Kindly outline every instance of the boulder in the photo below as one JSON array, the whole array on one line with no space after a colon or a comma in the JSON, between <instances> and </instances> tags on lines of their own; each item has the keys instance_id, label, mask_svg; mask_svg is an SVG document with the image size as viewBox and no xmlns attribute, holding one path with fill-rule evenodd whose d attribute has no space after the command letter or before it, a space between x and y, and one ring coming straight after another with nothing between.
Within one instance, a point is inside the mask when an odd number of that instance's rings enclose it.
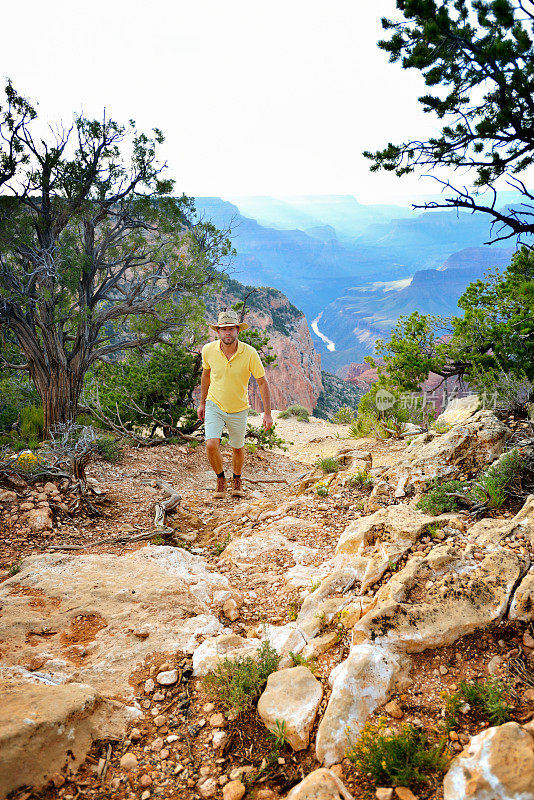
<instances>
[{"instance_id":1,"label":"boulder","mask_svg":"<svg viewBox=\"0 0 534 800\"><path fill-rule=\"evenodd\" d=\"M516 590L509 610L508 616L510 620L529 621L534 619L534 567L529 572L523 579Z\"/></svg>"},{"instance_id":2,"label":"boulder","mask_svg":"<svg viewBox=\"0 0 534 800\"><path fill-rule=\"evenodd\" d=\"M323 695L322 685L313 675L310 670L303 666L298 666L273 672L268 678L266 687L258 702L258 712L268 730L276 734L282 732L290 745L295 751L304 749L308 746L310 733Z\"/></svg>"},{"instance_id":3,"label":"boulder","mask_svg":"<svg viewBox=\"0 0 534 800\"><path fill-rule=\"evenodd\" d=\"M506 442L511 435L511 430L505 425L490 411L478 411L461 424L456 424L447 432L443 434L428 432L416 438L406 450L405 458L386 472L383 477L387 479L392 488L402 484L404 492L412 491L421 492L425 490L430 482L436 478L445 480L457 478L464 470L478 470L488 465L502 453Z\"/></svg>"},{"instance_id":4,"label":"boulder","mask_svg":"<svg viewBox=\"0 0 534 800\"><path fill-rule=\"evenodd\" d=\"M439 427L460 425L465 423L479 410L480 402L478 395L474 394L464 397L451 400L448 404L446 408L434 423L435 427Z\"/></svg>"},{"instance_id":5,"label":"boulder","mask_svg":"<svg viewBox=\"0 0 534 800\"><path fill-rule=\"evenodd\" d=\"M485 518L477 522L470 528L468 537L471 542L486 549L499 548L504 539L511 537L515 539L524 539L534 546L534 495L530 495L518 513L511 519L497 519Z\"/></svg>"},{"instance_id":6,"label":"boulder","mask_svg":"<svg viewBox=\"0 0 534 800\"><path fill-rule=\"evenodd\" d=\"M225 658L232 659L247 656L255 656L258 648L261 644L260 640L255 638L247 639L235 634L226 634L221 636L207 638L203 643L196 648L193 654L193 675L197 677L203 677L209 672L214 670L218 663Z\"/></svg>"},{"instance_id":7,"label":"boulder","mask_svg":"<svg viewBox=\"0 0 534 800\"><path fill-rule=\"evenodd\" d=\"M204 560L180 548L150 546L121 556L110 554L46 554L26 558L19 573L0 584L0 640L9 641L11 646L1 649L0 666L28 666L35 656L44 653L41 670L59 682L67 680L91 685L107 694L131 695L130 676L137 665L153 652L194 651L200 636L213 636L227 631L212 612L214 594L230 588L227 578L206 568Z\"/></svg>"},{"instance_id":8,"label":"boulder","mask_svg":"<svg viewBox=\"0 0 534 800\"><path fill-rule=\"evenodd\" d=\"M353 798L341 781L330 769L321 768L314 771L308 775L290 791L284 800L353 800Z\"/></svg>"},{"instance_id":9,"label":"boulder","mask_svg":"<svg viewBox=\"0 0 534 800\"><path fill-rule=\"evenodd\" d=\"M444 800L457 800L468 797L472 800L534 800L534 738L516 722L510 722L503 725L491 728L473 737L468 745L458 757L453 760L444 780Z\"/></svg>"},{"instance_id":10,"label":"boulder","mask_svg":"<svg viewBox=\"0 0 534 800\"><path fill-rule=\"evenodd\" d=\"M53 775L67 769L73 773L84 760L93 742L100 739L122 739L129 722L141 714L136 710L104 697L93 687L77 683L58 685L40 682L21 671L3 669L0 675L0 690L2 697L2 712L0 720L0 796L2 797L24 785L39 788L47 784Z\"/></svg>"},{"instance_id":11,"label":"boulder","mask_svg":"<svg viewBox=\"0 0 534 800\"><path fill-rule=\"evenodd\" d=\"M318 588L306 597L296 620L296 624L308 641L315 637L321 630L323 624L328 624L338 612L351 602L353 594L347 594L355 586L359 586L360 572L357 567L349 565L334 571L327 577L322 580Z\"/></svg>"},{"instance_id":12,"label":"boulder","mask_svg":"<svg viewBox=\"0 0 534 800\"><path fill-rule=\"evenodd\" d=\"M349 744L349 739L356 739L369 716L375 709L384 704L395 689L408 685L409 660L403 655L387 648L369 643L353 646L348 658L332 670L329 680L332 692L327 708L319 726L316 741L316 755L318 760L328 766L341 761Z\"/></svg>"},{"instance_id":13,"label":"boulder","mask_svg":"<svg viewBox=\"0 0 534 800\"><path fill-rule=\"evenodd\" d=\"M340 537L336 550L336 556L351 556L349 564L358 570L359 575L360 591L364 592L384 574L391 562L395 563L417 540L437 518L427 515L407 504L400 504L380 509L369 516L362 517L349 524Z\"/></svg>"},{"instance_id":14,"label":"boulder","mask_svg":"<svg viewBox=\"0 0 534 800\"><path fill-rule=\"evenodd\" d=\"M287 517L266 526L261 533L232 540L225 549L222 557L238 566L243 563L256 562L263 557L273 553L285 555L286 558L292 558L298 564L308 564L313 563L319 554L318 550L306 546L300 545L283 535L282 531L294 532L298 533L304 530L317 530L317 526L303 519Z\"/></svg>"},{"instance_id":15,"label":"boulder","mask_svg":"<svg viewBox=\"0 0 534 800\"><path fill-rule=\"evenodd\" d=\"M260 628L265 638L281 657L289 656L290 652L296 653L300 653L306 645L306 638L295 622L291 622L283 626L278 626L266 624Z\"/></svg>"},{"instance_id":16,"label":"boulder","mask_svg":"<svg viewBox=\"0 0 534 800\"><path fill-rule=\"evenodd\" d=\"M480 562L471 555L448 545L434 547L427 557L415 556L376 593L374 606L353 626L353 642L357 643L369 640L386 645L390 645L412 652L448 645L465 635L503 618L514 587L524 571L524 565L513 551L504 548L487 554Z\"/></svg>"}]
</instances>

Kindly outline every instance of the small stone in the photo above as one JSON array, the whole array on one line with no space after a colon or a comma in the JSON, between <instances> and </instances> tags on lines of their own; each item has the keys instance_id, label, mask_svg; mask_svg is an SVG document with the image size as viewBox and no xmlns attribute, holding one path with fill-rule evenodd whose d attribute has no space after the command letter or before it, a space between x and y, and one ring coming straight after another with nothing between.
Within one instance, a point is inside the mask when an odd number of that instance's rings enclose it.
<instances>
[{"instance_id":1,"label":"small stone","mask_svg":"<svg viewBox=\"0 0 534 800\"><path fill-rule=\"evenodd\" d=\"M528 648L533 649L534 649L534 637L527 631L525 631L523 635L523 645Z\"/></svg>"},{"instance_id":2,"label":"small stone","mask_svg":"<svg viewBox=\"0 0 534 800\"><path fill-rule=\"evenodd\" d=\"M170 754L170 751L167 749L162 749L160 753L160 758L162 761L167 759Z\"/></svg>"},{"instance_id":3,"label":"small stone","mask_svg":"<svg viewBox=\"0 0 534 800\"><path fill-rule=\"evenodd\" d=\"M175 734L171 734L166 737L165 741L170 744L175 742L178 741L179 737Z\"/></svg>"},{"instance_id":4,"label":"small stone","mask_svg":"<svg viewBox=\"0 0 534 800\"><path fill-rule=\"evenodd\" d=\"M245 793L246 789L245 785L239 780L232 780L223 787L223 800L241 800Z\"/></svg>"},{"instance_id":5,"label":"small stone","mask_svg":"<svg viewBox=\"0 0 534 800\"><path fill-rule=\"evenodd\" d=\"M399 800L417 800L417 795L414 794L409 788L400 786L395 788L395 793Z\"/></svg>"},{"instance_id":6,"label":"small stone","mask_svg":"<svg viewBox=\"0 0 534 800\"><path fill-rule=\"evenodd\" d=\"M157 738L151 743L150 747L153 752L158 752L162 750L163 746L164 743L162 738Z\"/></svg>"},{"instance_id":7,"label":"small stone","mask_svg":"<svg viewBox=\"0 0 534 800\"><path fill-rule=\"evenodd\" d=\"M240 780L242 776L254 770L253 766L248 765L246 766L239 767L231 770L228 776L230 780Z\"/></svg>"},{"instance_id":8,"label":"small stone","mask_svg":"<svg viewBox=\"0 0 534 800\"><path fill-rule=\"evenodd\" d=\"M256 792L254 800L276 800L276 796L274 792L268 788L264 788Z\"/></svg>"},{"instance_id":9,"label":"small stone","mask_svg":"<svg viewBox=\"0 0 534 800\"><path fill-rule=\"evenodd\" d=\"M451 741L458 741L459 737L457 732L453 730L451 730L449 734L449 737Z\"/></svg>"},{"instance_id":10,"label":"small stone","mask_svg":"<svg viewBox=\"0 0 534 800\"><path fill-rule=\"evenodd\" d=\"M499 674L503 661L502 657L496 655L492 657L487 666L487 670L490 675L495 675Z\"/></svg>"},{"instance_id":11,"label":"small stone","mask_svg":"<svg viewBox=\"0 0 534 800\"><path fill-rule=\"evenodd\" d=\"M165 715L156 715L154 719L154 723L156 727L160 727L164 725L165 724L167 720Z\"/></svg>"},{"instance_id":12,"label":"small stone","mask_svg":"<svg viewBox=\"0 0 534 800\"><path fill-rule=\"evenodd\" d=\"M234 621L238 619L239 613L238 607L236 601L232 598L228 598L223 605L222 610L227 619Z\"/></svg>"},{"instance_id":13,"label":"small stone","mask_svg":"<svg viewBox=\"0 0 534 800\"><path fill-rule=\"evenodd\" d=\"M56 773L52 778L52 783L54 784L55 788L59 788L63 786L65 783L65 779L60 773Z\"/></svg>"},{"instance_id":14,"label":"small stone","mask_svg":"<svg viewBox=\"0 0 534 800\"><path fill-rule=\"evenodd\" d=\"M133 753L127 752L122 756L120 760L120 764L121 768L128 770L136 769L138 765L138 761L136 755Z\"/></svg>"},{"instance_id":15,"label":"small stone","mask_svg":"<svg viewBox=\"0 0 534 800\"><path fill-rule=\"evenodd\" d=\"M120 784L120 778L118 777L114 777L110 782L110 786L113 790L117 790L119 788Z\"/></svg>"},{"instance_id":16,"label":"small stone","mask_svg":"<svg viewBox=\"0 0 534 800\"><path fill-rule=\"evenodd\" d=\"M141 800L149 800L150 796L150 792L147 788L141 795Z\"/></svg>"},{"instance_id":17,"label":"small stone","mask_svg":"<svg viewBox=\"0 0 534 800\"><path fill-rule=\"evenodd\" d=\"M132 728L129 734L131 740L133 741L137 741L141 739L142 735L141 731L137 728Z\"/></svg>"},{"instance_id":18,"label":"small stone","mask_svg":"<svg viewBox=\"0 0 534 800\"><path fill-rule=\"evenodd\" d=\"M393 788L380 787L376 789L375 796L379 800L393 800L394 791Z\"/></svg>"},{"instance_id":19,"label":"small stone","mask_svg":"<svg viewBox=\"0 0 534 800\"><path fill-rule=\"evenodd\" d=\"M443 676L448 674L448 668L444 665L440 665L439 670L440 674L443 675Z\"/></svg>"},{"instance_id":20,"label":"small stone","mask_svg":"<svg viewBox=\"0 0 534 800\"><path fill-rule=\"evenodd\" d=\"M211 716L209 720L210 726L214 728L221 728L225 726L225 719L222 713L216 713Z\"/></svg>"},{"instance_id":21,"label":"small stone","mask_svg":"<svg viewBox=\"0 0 534 800\"><path fill-rule=\"evenodd\" d=\"M212 740L212 744L215 749L219 749L224 746L228 738L228 734L222 729L215 729L213 735Z\"/></svg>"},{"instance_id":22,"label":"small stone","mask_svg":"<svg viewBox=\"0 0 534 800\"><path fill-rule=\"evenodd\" d=\"M384 709L389 715L395 719L403 719L404 713L397 700L392 700L385 705Z\"/></svg>"},{"instance_id":23,"label":"small stone","mask_svg":"<svg viewBox=\"0 0 534 800\"><path fill-rule=\"evenodd\" d=\"M203 712L207 714L210 713L215 710L215 704L211 702L206 704L203 707Z\"/></svg>"},{"instance_id":24,"label":"small stone","mask_svg":"<svg viewBox=\"0 0 534 800\"><path fill-rule=\"evenodd\" d=\"M529 702L534 702L534 690L533 688L529 688L524 692L523 696L524 700L528 701Z\"/></svg>"},{"instance_id":25,"label":"small stone","mask_svg":"<svg viewBox=\"0 0 534 800\"><path fill-rule=\"evenodd\" d=\"M201 797L206 799L214 797L216 795L218 787L217 781L213 778L208 778L199 785L197 783L197 788L199 793Z\"/></svg>"},{"instance_id":26,"label":"small stone","mask_svg":"<svg viewBox=\"0 0 534 800\"><path fill-rule=\"evenodd\" d=\"M145 681L144 688L145 693L149 694L149 693L153 692L155 687L155 683L153 679L151 678L150 678Z\"/></svg>"},{"instance_id":27,"label":"small stone","mask_svg":"<svg viewBox=\"0 0 534 800\"><path fill-rule=\"evenodd\" d=\"M163 671L157 674L156 678L157 682L161 685L168 686L172 685L176 683L178 678L178 670L176 669L167 671Z\"/></svg>"},{"instance_id":28,"label":"small stone","mask_svg":"<svg viewBox=\"0 0 534 800\"><path fill-rule=\"evenodd\" d=\"M165 699L165 695L161 692L160 693L159 691L154 693L153 698L152 698L154 702L160 702L164 700Z\"/></svg>"},{"instance_id":29,"label":"small stone","mask_svg":"<svg viewBox=\"0 0 534 800\"><path fill-rule=\"evenodd\" d=\"M142 788L146 788L152 785L152 780L151 776L145 773L141 776L139 780L139 784Z\"/></svg>"}]
</instances>

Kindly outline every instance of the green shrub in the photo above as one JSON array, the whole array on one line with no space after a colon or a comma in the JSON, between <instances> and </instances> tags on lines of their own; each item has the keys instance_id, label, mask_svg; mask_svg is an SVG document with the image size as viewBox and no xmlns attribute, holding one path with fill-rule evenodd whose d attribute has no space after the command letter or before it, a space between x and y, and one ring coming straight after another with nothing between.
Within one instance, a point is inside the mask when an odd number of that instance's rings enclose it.
<instances>
[{"instance_id":1,"label":"green shrub","mask_svg":"<svg viewBox=\"0 0 534 800\"><path fill-rule=\"evenodd\" d=\"M430 486L429 490L419 501L416 506L426 513L436 516L448 512L457 511L460 507L459 499L453 495L456 493L465 494L470 490L470 482L454 480L448 481L441 484L435 479Z\"/></svg>"},{"instance_id":2,"label":"green shrub","mask_svg":"<svg viewBox=\"0 0 534 800\"><path fill-rule=\"evenodd\" d=\"M309 422L310 411L304 407L300 405L291 405L284 411L279 414L279 418L283 419L287 419L291 417L296 417L298 421Z\"/></svg>"},{"instance_id":3,"label":"green shrub","mask_svg":"<svg viewBox=\"0 0 534 800\"><path fill-rule=\"evenodd\" d=\"M354 422L355 418L355 411L348 405L341 406L331 417L330 422L337 424L350 424Z\"/></svg>"},{"instance_id":4,"label":"green shrub","mask_svg":"<svg viewBox=\"0 0 534 800\"><path fill-rule=\"evenodd\" d=\"M10 576L14 576L20 572L22 568L23 564L22 558L21 560L14 562L9 566L8 571L8 572Z\"/></svg>"},{"instance_id":5,"label":"green shrub","mask_svg":"<svg viewBox=\"0 0 534 800\"><path fill-rule=\"evenodd\" d=\"M471 493L474 499L484 503L490 508L500 508L508 497L510 485L521 473L525 466L525 460L515 448L504 455L493 465L478 476L471 489Z\"/></svg>"},{"instance_id":6,"label":"green shrub","mask_svg":"<svg viewBox=\"0 0 534 800\"><path fill-rule=\"evenodd\" d=\"M274 424L266 432L262 426L256 427L250 424L247 424L246 438L252 439L259 448L267 450L278 448L286 452L289 447L286 446L293 443L280 437L276 431L276 424Z\"/></svg>"},{"instance_id":7,"label":"green shrub","mask_svg":"<svg viewBox=\"0 0 534 800\"><path fill-rule=\"evenodd\" d=\"M29 405L21 409L20 416L20 428L21 436L27 441L37 442L38 443L42 441L44 434L44 414L42 406Z\"/></svg>"},{"instance_id":8,"label":"green shrub","mask_svg":"<svg viewBox=\"0 0 534 800\"><path fill-rule=\"evenodd\" d=\"M315 673L317 668L317 661L315 657L307 658L299 654L290 651L289 655L292 660L294 666L303 666L309 669L313 673Z\"/></svg>"},{"instance_id":9,"label":"green shrub","mask_svg":"<svg viewBox=\"0 0 534 800\"><path fill-rule=\"evenodd\" d=\"M334 473L339 471L340 467L338 460L334 457L319 457L315 463L316 467L324 472L329 473Z\"/></svg>"},{"instance_id":10,"label":"green shrub","mask_svg":"<svg viewBox=\"0 0 534 800\"><path fill-rule=\"evenodd\" d=\"M121 461L124 454L123 449L119 441L112 436L102 435L96 441L97 452L102 459L111 463L116 463Z\"/></svg>"},{"instance_id":11,"label":"green shrub","mask_svg":"<svg viewBox=\"0 0 534 800\"><path fill-rule=\"evenodd\" d=\"M511 708L505 698L507 687L504 682L492 676L482 681L462 681L459 686L460 692L467 703L492 725L499 725L509 720Z\"/></svg>"},{"instance_id":12,"label":"green shrub","mask_svg":"<svg viewBox=\"0 0 534 800\"><path fill-rule=\"evenodd\" d=\"M255 658L248 656L233 658L225 658L219 662L213 671L207 674L203 680L203 684L207 692L228 711L238 714L251 707L259 697L269 675L277 669L280 659L278 655L268 642L264 642L258 650Z\"/></svg>"},{"instance_id":13,"label":"green shrub","mask_svg":"<svg viewBox=\"0 0 534 800\"><path fill-rule=\"evenodd\" d=\"M386 722L382 717L377 723L367 722L360 734L355 744L351 745L345 754L364 778L369 778L375 785L415 787L428 782L431 774L444 772L449 762L449 756L445 749L445 739L432 744L423 731L411 725L403 725L400 731L395 733L386 727Z\"/></svg>"},{"instance_id":14,"label":"green shrub","mask_svg":"<svg viewBox=\"0 0 534 800\"><path fill-rule=\"evenodd\" d=\"M356 472L349 474L347 479L347 483L351 486L362 488L368 488L372 487L374 483L374 479L367 470L361 469Z\"/></svg>"}]
</instances>

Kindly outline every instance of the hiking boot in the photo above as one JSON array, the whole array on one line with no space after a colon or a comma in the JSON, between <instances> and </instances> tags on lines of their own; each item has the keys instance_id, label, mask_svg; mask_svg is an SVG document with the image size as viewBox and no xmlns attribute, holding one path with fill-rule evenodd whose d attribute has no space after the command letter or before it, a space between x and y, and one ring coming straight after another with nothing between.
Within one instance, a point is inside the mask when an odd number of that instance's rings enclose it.
<instances>
[{"instance_id":1,"label":"hiking boot","mask_svg":"<svg viewBox=\"0 0 534 800\"><path fill-rule=\"evenodd\" d=\"M243 489L241 476L237 477L233 477L232 482L231 496L236 497L244 497L245 493Z\"/></svg>"},{"instance_id":2,"label":"hiking boot","mask_svg":"<svg viewBox=\"0 0 534 800\"><path fill-rule=\"evenodd\" d=\"M226 494L226 479L223 477L217 477L217 486L215 491L213 494L213 499L221 499L225 498Z\"/></svg>"}]
</instances>

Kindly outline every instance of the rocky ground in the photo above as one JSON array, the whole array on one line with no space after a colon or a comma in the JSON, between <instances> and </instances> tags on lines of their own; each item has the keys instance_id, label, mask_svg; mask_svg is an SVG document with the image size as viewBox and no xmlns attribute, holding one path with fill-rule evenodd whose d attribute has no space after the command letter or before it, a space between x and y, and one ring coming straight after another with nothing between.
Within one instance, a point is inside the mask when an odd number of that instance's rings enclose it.
<instances>
[{"instance_id":1,"label":"rocky ground","mask_svg":"<svg viewBox=\"0 0 534 800\"><path fill-rule=\"evenodd\" d=\"M447 776L416 787L419 798L487 798L488 785L505 787L496 797L534 797L534 740L529 723L534 714L534 571L534 498L524 498L477 519L463 512L432 517L414 507L423 489L433 477L470 477L530 432L511 420L500 421L467 401L450 411L440 434L424 435L412 442L347 439L347 426L279 420L279 433L293 442L287 452L247 454L245 499L212 500L213 481L201 447L171 445L147 450L127 448L120 463L93 462L87 470L100 497L100 516L89 516L61 482L30 486L19 480L0 488L1 573L0 600L0 675L5 699L0 717L0 795L22 798L213 798L262 800L375 796L375 790L345 756L350 737L355 739L365 723L384 716L392 731L408 722L429 732L442 730L446 696L456 692L460 681L495 675L509 682L513 721L495 728L465 705L447 736L451 766ZM202 678L225 656L253 654L268 639L282 659L255 708L234 717L206 691ZM182 500L159 533L154 527L154 505L164 497L162 480L178 491ZM330 477L311 467L318 456L338 455L342 470ZM376 797L411 798L407 790L384 786ZM362 470L371 473L373 486L359 488L350 477ZM325 497L317 495L316 481L330 481Z\"/></svg>"}]
</instances>

